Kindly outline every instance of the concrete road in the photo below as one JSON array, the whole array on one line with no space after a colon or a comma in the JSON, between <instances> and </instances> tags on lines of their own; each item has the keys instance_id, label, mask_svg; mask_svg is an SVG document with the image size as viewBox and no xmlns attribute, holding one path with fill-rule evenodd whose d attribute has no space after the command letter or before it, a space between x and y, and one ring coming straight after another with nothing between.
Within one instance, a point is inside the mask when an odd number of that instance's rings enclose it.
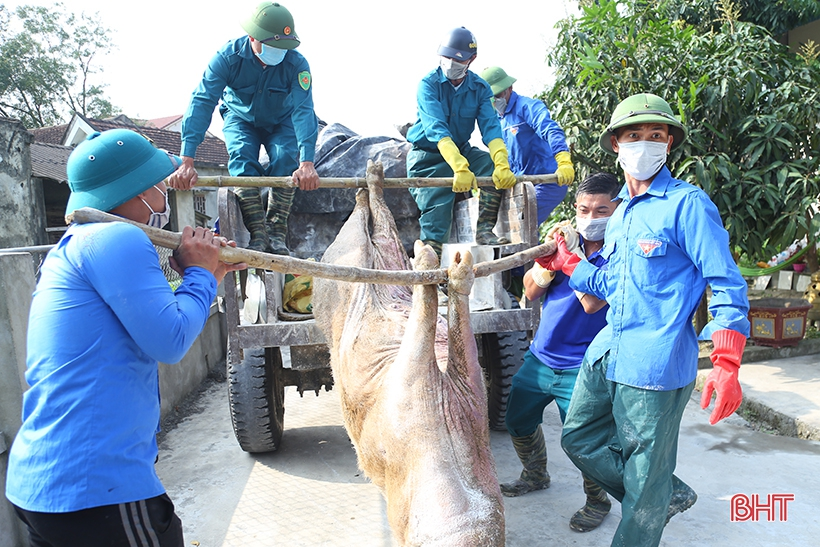
<instances>
[{"instance_id":1,"label":"concrete road","mask_svg":"<svg viewBox=\"0 0 820 547\"><path fill-rule=\"evenodd\" d=\"M194 411L163 437L157 469L183 521L187 544L208 547L301 546L390 547L392 542L381 494L358 470L354 452L342 425L337 391L307 394L301 399L296 391L287 391L283 447L275 453L254 455L243 453L233 437L225 382L213 385L196 401ZM695 393L683 418L677 474L698 491L700 500L691 510L675 517L665 530L662 546L744 547L820 545L820 519L816 519L820 501L820 443L754 431L737 415L716 426L708 426L708 415L697 406ZM584 503L580 475L559 447L560 423L554 404L545 413L543 425L550 458L551 488L518 498L505 498L508 547L557 546L608 546L621 516L617 501L600 529L583 535L570 531L567 520ZM731 522L730 500L734 494L759 495L764 501L769 494L794 494L784 521L777 510L770 522L764 510L757 522ZM507 434L493 431L491 440L500 480L511 480L521 469Z\"/></svg>"}]
</instances>

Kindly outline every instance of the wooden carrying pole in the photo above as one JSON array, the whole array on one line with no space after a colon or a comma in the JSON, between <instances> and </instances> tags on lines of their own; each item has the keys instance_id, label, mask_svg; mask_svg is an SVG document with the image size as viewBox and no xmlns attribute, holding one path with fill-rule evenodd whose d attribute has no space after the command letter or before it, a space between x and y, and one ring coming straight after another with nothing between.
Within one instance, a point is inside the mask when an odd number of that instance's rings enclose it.
<instances>
[{"instance_id":1,"label":"wooden carrying pole","mask_svg":"<svg viewBox=\"0 0 820 547\"><path fill-rule=\"evenodd\" d=\"M344 281L396 285L439 284L447 281L448 275L446 269L425 270L377 270L317 262L234 247L221 247L219 256L220 260L227 263L246 263L248 267L300 275L306 275ZM152 227L91 208L82 208L73 212L68 219L79 224L98 222L125 222L142 229L155 245L175 250L179 247L181 240L181 233L168 231ZM545 243L497 260L475 264L474 272L477 277L487 276L523 265L538 257L555 253L555 242L550 240Z\"/></svg>"},{"instance_id":2,"label":"wooden carrying pole","mask_svg":"<svg viewBox=\"0 0 820 547\"><path fill-rule=\"evenodd\" d=\"M203 176L198 178L197 187L296 187L291 177L257 177ZM453 183L452 177L446 178L385 178L383 188L445 187L451 187ZM323 176L320 180L320 188L367 188L366 177L332 178ZM546 175L528 175L516 177L517 182L528 181L535 184L557 183L557 177L554 173ZM492 177L477 177L477 185L482 186L493 186Z\"/></svg>"}]
</instances>

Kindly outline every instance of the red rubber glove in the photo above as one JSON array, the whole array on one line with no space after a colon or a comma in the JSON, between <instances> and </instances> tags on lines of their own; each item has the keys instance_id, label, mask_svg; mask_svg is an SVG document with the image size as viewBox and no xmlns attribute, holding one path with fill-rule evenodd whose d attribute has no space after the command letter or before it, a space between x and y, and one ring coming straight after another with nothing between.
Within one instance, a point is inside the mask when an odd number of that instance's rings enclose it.
<instances>
[{"instance_id":1,"label":"red rubber glove","mask_svg":"<svg viewBox=\"0 0 820 547\"><path fill-rule=\"evenodd\" d=\"M746 340L745 336L734 330L724 329L712 333L714 348L710 356L713 363L713 369L704 383L701 401L701 408L706 409L711 401L713 390L717 390L715 406L710 416L710 424L714 425L721 420L733 414L739 407L742 401L742 390L738 380L738 373Z\"/></svg>"},{"instance_id":2,"label":"red rubber glove","mask_svg":"<svg viewBox=\"0 0 820 547\"><path fill-rule=\"evenodd\" d=\"M554 254L536 258L535 261L543 267L551 271L562 271L566 276L571 276L576 266L582 260L579 256L571 252L567 248L563 235L557 232L554 236L556 244L556 250Z\"/></svg>"}]
</instances>

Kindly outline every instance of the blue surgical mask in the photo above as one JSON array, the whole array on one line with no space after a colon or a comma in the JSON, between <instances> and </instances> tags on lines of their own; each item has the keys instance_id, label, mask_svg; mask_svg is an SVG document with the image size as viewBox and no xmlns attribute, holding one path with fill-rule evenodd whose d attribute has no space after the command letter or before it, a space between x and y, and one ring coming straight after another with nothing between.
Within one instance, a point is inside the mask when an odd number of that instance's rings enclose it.
<instances>
[{"instance_id":1,"label":"blue surgical mask","mask_svg":"<svg viewBox=\"0 0 820 547\"><path fill-rule=\"evenodd\" d=\"M458 80L462 78L466 75L469 63L461 63L452 59L442 56L440 59L440 66L446 78L450 80Z\"/></svg>"},{"instance_id":2,"label":"blue surgical mask","mask_svg":"<svg viewBox=\"0 0 820 547\"><path fill-rule=\"evenodd\" d=\"M153 227L162 229L170 222L170 207L167 192L163 192L155 186L153 188L162 194L163 194L165 201L165 207L163 212L155 212L151 207L144 199L140 198L147 207L151 213L147 225Z\"/></svg>"},{"instance_id":3,"label":"blue surgical mask","mask_svg":"<svg viewBox=\"0 0 820 547\"><path fill-rule=\"evenodd\" d=\"M611 217L595 218L582 218L576 216L576 227L579 234L583 237L585 241L599 241L603 240L608 222Z\"/></svg>"},{"instance_id":4,"label":"blue surgical mask","mask_svg":"<svg viewBox=\"0 0 820 547\"><path fill-rule=\"evenodd\" d=\"M256 53L256 55L266 66L275 66L281 63L287 52L287 50L268 46L261 42L261 53Z\"/></svg>"}]
</instances>

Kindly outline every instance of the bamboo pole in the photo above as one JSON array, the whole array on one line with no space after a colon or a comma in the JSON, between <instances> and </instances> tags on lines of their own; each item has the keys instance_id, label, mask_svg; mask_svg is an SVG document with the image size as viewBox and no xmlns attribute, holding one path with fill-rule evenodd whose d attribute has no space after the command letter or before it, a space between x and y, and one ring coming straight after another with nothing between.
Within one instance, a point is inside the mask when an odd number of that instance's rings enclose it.
<instances>
[{"instance_id":1,"label":"bamboo pole","mask_svg":"<svg viewBox=\"0 0 820 547\"><path fill-rule=\"evenodd\" d=\"M250 267L300 275L307 275L343 281L396 285L439 284L448 281L447 269L423 270L378 270L317 262L234 247L221 247L218 259L227 263L245 263ZM155 245L175 250L179 247L181 240L181 233L163 230L91 208L85 207L73 212L69 220L80 224L98 222L125 222L142 229ZM474 272L477 277L486 276L523 265L540 256L555 253L555 243L551 240L545 243L497 260L474 265Z\"/></svg>"},{"instance_id":2,"label":"bamboo pole","mask_svg":"<svg viewBox=\"0 0 820 547\"><path fill-rule=\"evenodd\" d=\"M291 177L255 177L243 176L239 177L221 176L202 176L198 178L197 187L296 187ZM383 188L441 187L451 187L453 183L452 177L445 178L385 178ZM320 188L367 188L366 177L352 177L342 178L322 177L320 181ZM517 182L528 181L534 184L540 184L557 183L557 177L554 173L546 175L525 175L516 177ZM477 177L477 185L482 186L494 186L492 177Z\"/></svg>"}]
</instances>

